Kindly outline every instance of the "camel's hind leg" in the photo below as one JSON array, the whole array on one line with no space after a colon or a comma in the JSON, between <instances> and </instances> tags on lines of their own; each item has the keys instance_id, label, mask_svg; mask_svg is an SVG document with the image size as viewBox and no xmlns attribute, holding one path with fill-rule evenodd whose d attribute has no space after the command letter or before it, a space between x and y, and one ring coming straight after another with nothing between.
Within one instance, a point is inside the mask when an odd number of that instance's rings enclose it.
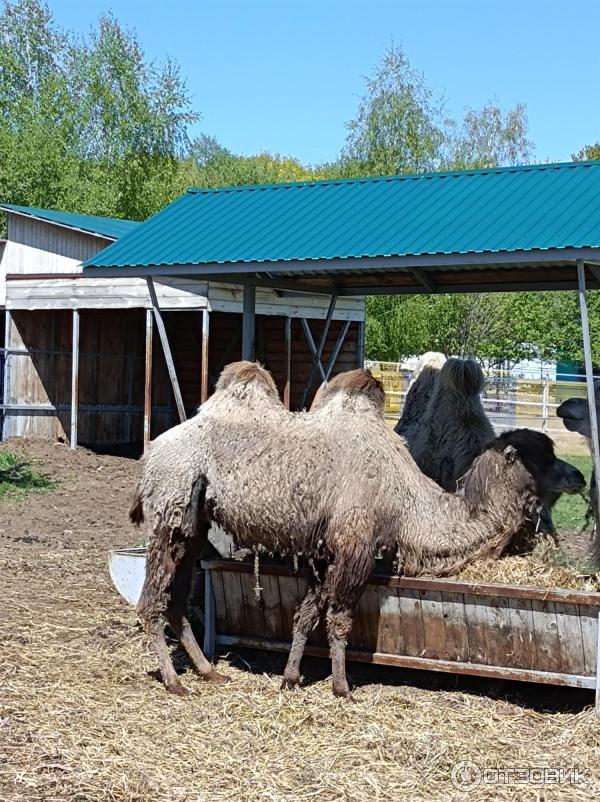
<instances>
[{"instance_id":1,"label":"camel's hind leg","mask_svg":"<svg viewBox=\"0 0 600 802\"><path fill-rule=\"evenodd\" d=\"M330 605L326 616L327 630L330 647L330 654L332 662L332 674L333 678L332 687L334 695L352 699L346 675L346 650L347 640L353 625L353 611L347 608L337 609Z\"/></svg>"},{"instance_id":2,"label":"camel's hind leg","mask_svg":"<svg viewBox=\"0 0 600 802\"><path fill-rule=\"evenodd\" d=\"M173 577L169 602L165 611L165 617L177 635L198 674L204 679L220 682L230 681L228 677L217 672L204 655L195 637L187 615L187 606L196 559L201 547L206 540L209 526L203 522L199 526L199 533L192 543L186 543L187 548L176 569Z\"/></svg>"},{"instance_id":3,"label":"camel's hind leg","mask_svg":"<svg viewBox=\"0 0 600 802\"><path fill-rule=\"evenodd\" d=\"M319 622L319 603L318 592L315 587L310 587L295 613L292 645L284 673L282 688L290 690L300 682L300 665L307 639L310 633Z\"/></svg>"},{"instance_id":4,"label":"camel's hind leg","mask_svg":"<svg viewBox=\"0 0 600 802\"><path fill-rule=\"evenodd\" d=\"M345 527L339 530L338 548L335 554L335 561L329 567L323 591L328 601L326 620L332 667L333 682L332 687L334 695L352 699L347 681L345 665L347 640L352 629L354 616L358 602L366 585L374 563L372 539L372 526L369 518L356 512L354 518L347 522Z\"/></svg>"}]
</instances>

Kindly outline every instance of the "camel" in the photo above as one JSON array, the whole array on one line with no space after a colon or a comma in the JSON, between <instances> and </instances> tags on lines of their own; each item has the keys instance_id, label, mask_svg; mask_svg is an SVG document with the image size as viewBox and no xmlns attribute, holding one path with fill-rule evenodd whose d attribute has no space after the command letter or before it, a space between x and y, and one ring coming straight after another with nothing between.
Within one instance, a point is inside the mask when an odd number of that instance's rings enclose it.
<instances>
[{"instance_id":1,"label":"camel","mask_svg":"<svg viewBox=\"0 0 600 802\"><path fill-rule=\"evenodd\" d=\"M309 632L324 616L331 652L334 694L349 697L345 668L345 650L356 604L374 566L375 554L386 549L395 555L400 574L451 574L470 561L486 556L498 557L512 537L536 511L535 483L513 447L485 452L474 463L463 484L476 488L468 500L461 494L448 494L418 470L404 443L385 423L383 386L363 369L341 374L319 391L309 413L290 413L283 407L270 374L256 363L240 362L224 368L213 395L194 417L156 438L149 449L129 517L136 523L147 520L151 527L145 581L137 610L158 656L163 682L172 693L186 693L174 670L165 639L163 618L171 625L199 674L208 680L225 681L206 659L194 637L186 613L186 600L195 559L213 521L228 530L238 546L283 555L304 554L313 568L309 590L296 612L292 644L283 684L290 689L300 681L299 665Z\"/></svg>"},{"instance_id":2,"label":"camel","mask_svg":"<svg viewBox=\"0 0 600 802\"><path fill-rule=\"evenodd\" d=\"M439 371L446 361L445 355L438 352L427 352L421 356L411 377L401 415L394 429L399 434L403 436L410 442L412 431L418 427L436 382Z\"/></svg>"},{"instance_id":3,"label":"camel","mask_svg":"<svg viewBox=\"0 0 600 802\"><path fill-rule=\"evenodd\" d=\"M555 533L550 510L562 493L577 493L585 486L584 477L578 469L555 456L553 442L546 436L532 430L518 429L505 433L497 439L485 413L481 399L484 383L483 371L475 361L452 358L440 364L439 354L424 354L420 361L417 376L412 392L421 396L426 392L428 400L420 421L407 428L404 435L412 455L422 471L447 490L454 491L474 459L486 449L510 444L516 448L520 457L536 481L536 492L542 502L537 528L550 534ZM527 529L513 543L519 550L531 544L531 532ZM428 370L423 389L418 388Z\"/></svg>"},{"instance_id":4,"label":"camel","mask_svg":"<svg viewBox=\"0 0 600 802\"><path fill-rule=\"evenodd\" d=\"M575 397L566 400L560 404L556 411L567 430L579 433L586 438L591 451L591 440L592 436L588 400L584 398ZM594 469L591 476L590 485L590 504L595 524L592 542L592 561L596 567L600 567L600 537L598 532L599 524L599 508ZM594 380L594 394L597 416L600 421L600 380Z\"/></svg>"},{"instance_id":5,"label":"camel","mask_svg":"<svg viewBox=\"0 0 600 802\"><path fill-rule=\"evenodd\" d=\"M455 491L458 479L463 476L474 460L494 438L494 431L485 413L481 399L484 383L484 376L480 367L474 360L450 358L438 369L433 365L428 367L427 385L431 384L428 400L417 425L410 426L405 435L410 452L422 471L447 491ZM413 388L414 393L425 373L424 369Z\"/></svg>"}]
</instances>

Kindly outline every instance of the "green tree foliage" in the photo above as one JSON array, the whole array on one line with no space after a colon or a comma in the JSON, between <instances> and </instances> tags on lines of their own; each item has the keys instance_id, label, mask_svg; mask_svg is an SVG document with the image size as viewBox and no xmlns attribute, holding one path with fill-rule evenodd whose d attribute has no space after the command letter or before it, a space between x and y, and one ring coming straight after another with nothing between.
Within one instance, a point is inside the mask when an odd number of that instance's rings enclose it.
<instances>
[{"instance_id":1,"label":"green tree foliage","mask_svg":"<svg viewBox=\"0 0 600 802\"><path fill-rule=\"evenodd\" d=\"M341 156L341 165L344 172L365 175L387 175L404 172L419 172L436 169L441 162L444 139L441 104L434 97L423 76L411 68L407 58L400 47L391 46L386 52L374 75L365 79L366 91L359 103L356 117L347 124L348 133L345 147Z\"/></svg>"},{"instance_id":2,"label":"green tree foliage","mask_svg":"<svg viewBox=\"0 0 600 802\"><path fill-rule=\"evenodd\" d=\"M445 113L443 100L429 87L424 76L412 68L402 48L392 45L386 51L373 76L365 78L365 92L358 105L356 116L347 125L348 132L345 146L341 154L338 167L343 175L387 175L438 170L489 167L527 162L531 157L532 144L527 138L527 113L522 103L505 111L494 102L488 101L481 109L467 108L462 119L453 119Z\"/></svg>"},{"instance_id":3,"label":"green tree foliage","mask_svg":"<svg viewBox=\"0 0 600 802\"><path fill-rule=\"evenodd\" d=\"M58 29L47 5L38 0L17 0L4 3L0 19L0 196L4 201L139 219L147 217L180 192L185 182L181 158L187 147L187 125L195 119L184 84L174 63L159 65L148 62L134 33L123 30L113 16L103 16L89 36L77 38Z\"/></svg>"},{"instance_id":4,"label":"green tree foliage","mask_svg":"<svg viewBox=\"0 0 600 802\"><path fill-rule=\"evenodd\" d=\"M600 160L600 142L596 142L595 144L586 146L576 153L572 155L573 161Z\"/></svg>"},{"instance_id":5,"label":"green tree foliage","mask_svg":"<svg viewBox=\"0 0 600 802\"><path fill-rule=\"evenodd\" d=\"M251 185L311 180L329 177L324 169L304 167L298 160L265 152L252 156L242 156L236 155L220 145L214 137L205 134L193 141L190 150L191 163L188 167L188 175L194 185L206 187L233 186Z\"/></svg>"}]
</instances>

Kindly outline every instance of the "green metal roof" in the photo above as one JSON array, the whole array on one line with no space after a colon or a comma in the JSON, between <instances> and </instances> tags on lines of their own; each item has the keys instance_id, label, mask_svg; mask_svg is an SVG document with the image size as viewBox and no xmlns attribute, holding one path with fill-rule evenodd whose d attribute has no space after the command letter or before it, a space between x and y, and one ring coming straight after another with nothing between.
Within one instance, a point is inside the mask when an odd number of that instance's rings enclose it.
<instances>
[{"instance_id":1,"label":"green metal roof","mask_svg":"<svg viewBox=\"0 0 600 802\"><path fill-rule=\"evenodd\" d=\"M136 221L91 215L73 213L4 203L0 203L0 209L8 212L26 216L35 219L91 234L107 239L116 240L131 232L142 224Z\"/></svg>"},{"instance_id":2,"label":"green metal roof","mask_svg":"<svg viewBox=\"0 0 600 802\"><path fill-rule=\"evenodd\" d=\"M600 162L572 163L392 177L280 184L210 190L193 189L149 219L135 231L90 259L84 266L156 266L270 262L438 254L485 253L600 246Z\"/></svg>"}]
</instances>

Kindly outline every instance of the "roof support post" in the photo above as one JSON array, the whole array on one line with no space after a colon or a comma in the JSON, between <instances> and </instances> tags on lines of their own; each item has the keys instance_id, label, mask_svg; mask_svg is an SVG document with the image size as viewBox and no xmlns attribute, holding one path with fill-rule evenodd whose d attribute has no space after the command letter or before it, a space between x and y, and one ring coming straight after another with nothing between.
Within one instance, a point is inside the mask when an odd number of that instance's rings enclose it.
<instances>
[{"instance_id":1,"label":"roof support post","mask_svg":"<svg viewBox=\"0 0 600 802\"><path fill-rule=\"evenodd\" d=\"M162 318L152 276L146 279L153 312L162 346L179 416L181 422L186 421L186 414L179 384L164 322Z\"/></svg>"},{"instance_id":2,"label":"roof support post","mask_svg":"<svg viewBox=\"0 0 600 802\"><path fill-rule=\"evenodd\" d=\"M71 404L70 427L70 445L71 449L76 449L78 440L78 401L79 359L79 309L74 309L72 313L72 360L71 383Z\"/></svg>"},{"instance_id":3,"label":"roof support post","mask_svg":"<svg viewBox=\"0 0 600 802\"><path fill-rule=\"evenodd\" d=\"M323 328L318 347L315 352L310 374L304 392L301 405L301 409L305 409L316 372L320 370L324 382L327 382L327 376L324 372L322 367L321 360L327 338L337 299L337 293L333 293L331 297Z\"/></svg>"},{"instance_id":4,"label":"roof support post","mask_svg":"<svg viewBox=\"0 0 600 802\"><path fill-rule=\"evenodd\" d=\"M360 369L364 369L364 361L365 339L365 321L363 320L358 321L357 344L357 356L356 367Z\"/></svg>"},{"instance_id":5,"label":"roof support post","mask_svg":"<svg viewBox=\"0 0 600 802\"><path fill-rule=\"evenodd\" d=\"M200 399L200 404L203 404L208 398L209 376L209 331L210 321L208 309L202 309L202 329L201 352L201 376Z\"/></svg>"},{"instance_id":6,"label":"roof support post","mask_svg":"<svg viewBox=\"0 0 600 802\"><path fill-rule=\"evenodd\" d=\"M9 350L12 343L11 338L11 313L8 309L5 311L4 332L4 360L0 367L3 372L2 389L3 389L1 402L4 406L0 420L0 440L8 439L10 435L10 427L6 407L9 403L10 399L10 367L9 358L10 360Z\"/></svg>"},{"instance_id":7,"label":"roof support post","mask_svg":"<svg viewBox=\"0 0 600 802\"><path fill-rule=\"evenodd\" d=\"M583 260L577 260L578 289L584 352L584 359L591 432L592 453L595 477L595 487L598 499L600 503L600 450L598 432L598 423L596 410L590 336L586 293L585 266ZM598 547L598 522L596 522L596 544L593 557L597 560L600 555Z\"/></svg>"},{"instance_id":8,"label":"roof support post","mask_svg":"<svg viewBox=\"0 0 600 802\"><path fill-rule=\"evenodd\" d=\"M326 369L325 370L326 380L328 382L346 337L352 321L347 320L342 327L339 334L329 359Z\"/></svg>"},{"instance_id":9,"label":"roof support post","mask_svg":"<svg viewBox=\"0 0 600 802\"><path fill-rule=\"evenodd\" d=\"M301 323L305 337L309 346L309 348L314 359L317 352L317 347L314 340L313 336L307 321L305 318L301 318ZM322 381L325 382L326 380L325 370L324 370L320 361L318 363L318 369L320 373Z\"/></svg>"},{"instance_id":10,"label":"roof support post","mask_svg":"<svg viewBox=\"0 0 600 802\"><path fill-rule=\"evenodd\" d=\"M146 309L145 364L144 387L144 407L143 430L143 439L144 451L146 451L151 438L151 421L152 399L152 369L153 347L153 314L151 309Z\"/></svg>"},{"instance_id":11,"label":"roof support post","mask_svg":"<svg viewBox=\"0 0 600 802\"><path fill-rule=\"evenodd\" d=\"M286 364L285 371L285 384L283 394L283 402L286 409L289 410L291 403L291 368L292 346L292 320L291 316L286 316L284 324L284 344Z\"/></svg>"},{"instance_id":12,"label":"roof support post","mask_svg":"<svg viewBox=\"0 0 600 802\"><path fill-rule=\"evenodd\" d=\"M242 360L255 361L255 317L256 295L256 286L251 283L245 283L243 289L243 309L242 332Z\"/></svg>"}]
</instances>

